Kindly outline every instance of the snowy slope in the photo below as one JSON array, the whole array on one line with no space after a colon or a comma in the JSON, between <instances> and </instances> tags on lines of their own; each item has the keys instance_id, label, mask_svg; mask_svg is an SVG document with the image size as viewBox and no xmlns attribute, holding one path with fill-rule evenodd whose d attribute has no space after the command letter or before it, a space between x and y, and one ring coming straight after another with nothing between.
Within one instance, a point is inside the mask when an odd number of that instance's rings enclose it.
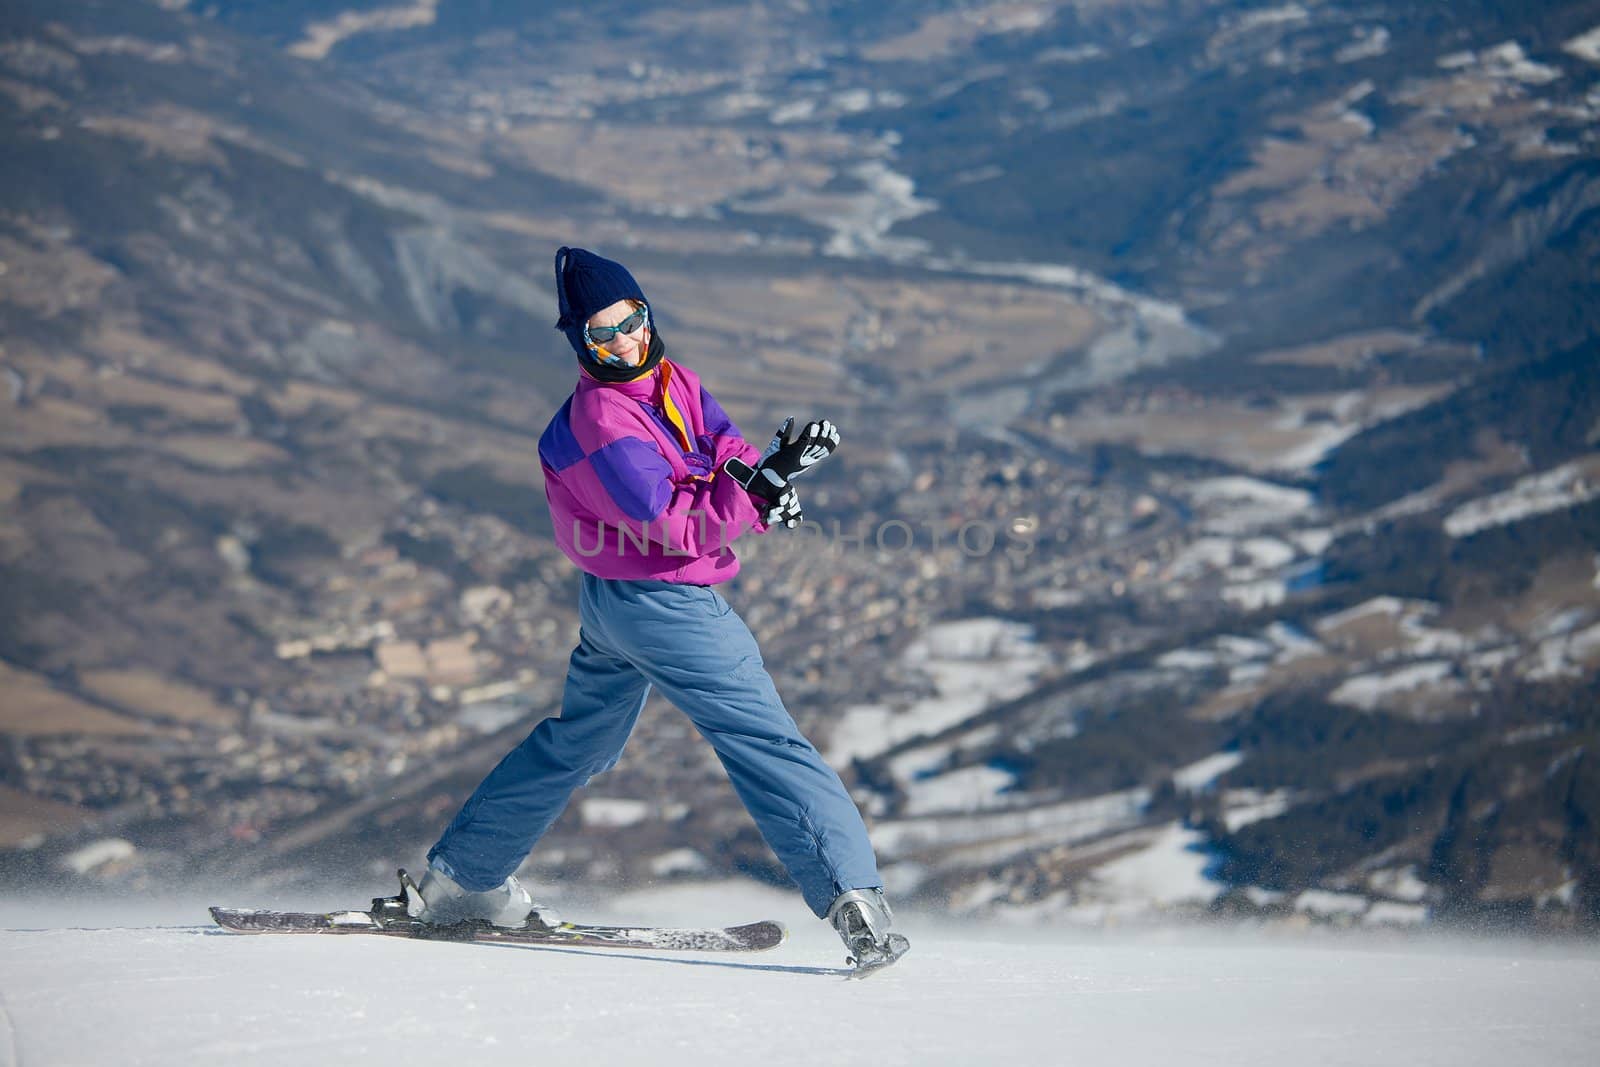
<instances>
[{"instance_id":1,"label":"snowy slope","mask_svg":"<svg viewBox=\"0 0 1600 1067\"><path fill-rule=\"evenodd\" d=\"M1363 936L1355 939L1169 929L1107 934L1002 926L954 931L935 921L904 918L914 951L897 967L864 983L841 980L839 946L789 895L743 886L716 893L655 893L617 900L609 910L652 921L739 920L771 915L791 924L791 943L759 957L718 957L406 942L391 939L229 935L205 926L191 904L154 905L98 918L127 925L86 929L94 913L63 904L0 903L0 1066L415 1063L640 1064L1113 1064L1124 1067L1218 1064L1484 1065L1585 1063L1600 1044L1600 952L1590 947Z\"/></svg>"}]
</instances>

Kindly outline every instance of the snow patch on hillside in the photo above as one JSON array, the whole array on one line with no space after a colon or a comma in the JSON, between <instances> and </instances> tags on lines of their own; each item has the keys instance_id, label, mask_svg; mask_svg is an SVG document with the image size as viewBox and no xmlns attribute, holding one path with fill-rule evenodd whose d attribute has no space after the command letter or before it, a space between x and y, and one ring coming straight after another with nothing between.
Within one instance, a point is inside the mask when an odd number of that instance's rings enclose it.
<instances>
[{"instance_id":1,"label":"snow patch on hillside","mask_svg":"<svg viewBox=\"0 0 1600 1067\"><path fill-rule=\"evenodd\" d=\"M1513 39L1479 52L1479 59L1487 73L1494 77L1534 85L1543 85L1561 78L1563 74L1558 69L1531 60L1520 43Z\"/></svg>"},{"instance_id":2,"label":"snow patch on hillside","mask_svg":"<svg viewBox=\"0 0 1600 1067\"><path fill-rule=\"evenodd\" d=\"M1600 623L1581 630L1553 635L1538 643L1529 659L1533 662L1527 667L1526 677L1538 681L1580 677L1600 659Z\"/></svg>"},{"instance_id":3,"label":"snow patch on hillside","mask_svg":"<svg viewBox=\"0 0 1600 1067\"><path fill-rule=\"evenodd\" d=\"M414 0L410 4L365 11L344 12L331 19L315 21L306 26L303 39L287 48L290 54L303 59L322 60L341 42L351 37L366 33L414 29L434 25L440 0Z\"/></svg>"},{"instance_id":4,"label":"snow patch on hillside","mask_svg":"<svg viewBox=\"0 0 1600 1067\"><path fill-rule=\"evenodd\" d=\"M835 725L826 752L829 762L839 767L854 759L872 757L913 738L936 734L957 725L999 703L1020 697L1031 689L1040 671L1049 663L1049 653L1036 643L1030 627L1000 619L978 618L938 624L910 645L899 659L902 667L918 670L930 678L936 695L910 701L903 705L863 704L846 708Z\"/></svg>"},{"instance_id":5,"label":"snow patch on hillside","mask_svg":"<svg viewBox=\"0 0 1600 1067\"><path fill-rule=\"evenodd\" d=\"M1322 890L1307 890L1296 896L1294 906L1296 910L1323 917L1353 916L1362 914L1368 907L1370 902L1367 898L1358 894L1341 893Z\"/></svg>"},{"instance_id":6,"label":"snow patch on hillside","mask_svg":"<svg viewBox=\"0 0 1600 1067\"><path fill-rule=\"evenodd\" d=\"M604 828L617 828L638 824L651 816L655 806L647 802L628 798L588 797L580 800L579 805L581 820L585 826Z\"/></svg>"},{"instance_id":7,"label":"snow patch on hillside","mask_svg":"<svg viewBox=\"0 0 1600 1067\"><path fill-rule=\"evenodd\" d=\"M1040 805L1008 811L881 820L871 828L871 839L880 860L891 861L923 852L978 845L1009 855L1048 845L1068 844L1137 826L1150 799L1150 790L1142 788L1105 794L1087 799Z\"/></svg>"},{"instance_id":8,"label":"snow patch on hillside","mask_svg":"<svg viewBox=\"0 0 1600 1067\"><path fill-rule=\"evenodd\" d=\"M1335 61L1339 63L1351 63L1381 56L1388 52L1391 40L1390 31L1382 25L1371 28L1359 27L1353 32L1353 40L1335 53Z\"/></svg>"},{"instance_id":9,"label":"snow patch on hillside","mask_svg":"<svg viewBox=\"0 0 1600 1067\"><path fill-rule=\"evenodd\" d=\"M1562 46L1564 50L1573 55L1592 63L1600 64L1600 25L1582 34L1567 41Z\"/></svg>"},{"instance_id":10,"label":"snow patch on hillside","mask_svg":"<svg viewBox=\"0 0 1600 1067\"><path fill-rule=\"evenodd\" d=\"M1291 790L1264 791L1252 789L1234 789L1223 792L1223 819L1228 831L1232 833L1252 823L1281 815L1292 806L1294 797Z\"/></svg>"},{"instance_id":11,"label":"snow patch on hillside","mask_svg":"<svg viewBox=\"0 0 1600 1067\"><path fill-rule=\"evenodd\" d=\"M1287 599L1287 584L1281 580L1263 579L1261 580L1235 583L1224 587L1221 593L1222 599L1245 610L1251 611L1280 604Z\"/></svg>"},{"instance_id":12,"label":"snow patch on hillside","mask_svg":"<svg viewBox=\"0 0 1600 1067\"><path fill-rule=\"evenodd\" d=\"M1364 619L1375 616L1390 617L1399 617L1407 610L1409 604L1416 604L1421 602L1407 601L1391 596L1377 596L1350 608L1324 617L1316 622L1315 627L1321 633L1337 631Z\"/></svg>"},{"instance_id":13,"label":"snow patch on hillside","mask_svg":"<svg viewBox=\"0 0 1600 1067\"><path fill-rule=\"evenodd\" d=\"M1172 822L1151 832L1146 847L1099 866L1077 891L1077 899L1067 913L1074 920L1103 924L1123 919L1147 918L1152 911L1209 904L1224 888L1204 875L1211 858L1203 833Z\"/></svg>"},{"instance_id":14,"label":"snow patch on hillside","mask_svg":"<svg viewBox=\"0 0 1600 1067\"><path fill-rule=\"evenodd\" d=\"M1275 470L1287 472L1298 472L1308 470L1329 456L1343 444L1363 429L1363 424L1359 422L1321 424L1317 426L1302 443L1285 450L1277 457L1273 464ZM1285 429L1296 429L1305 427L1303 419L1290 417L1279 424Z\"/></svg>"},{"instance_id":15,"label":"snow patch on hillside","mask_svg":"<svg viewBox=\"0 0 1600 1067\"><path fill-rule=\"evenodd\" d=\"M1272 623L1262 631L1260 638L1224 634L1215 638L1204 647L1172 650L1158 657L1156 663L1162 669L1192 672L1203 672L1227 667L1231 682L1249 680L1259 676L1269 665L1283 663L1323 652L1323 646L1294 627L1283 623Z\"/></svg>"},{"instance_id":16,"label":"snow patch on hillside","mask_svg":"<svg viewBox=\"0 0 1600 1067\"><path fill-rule=\"evenodd\" d=\"M1002 793L1016 783L1014 772L987 765L979 765L962 768L913 782L904 809L905 815L912 816L947 811L971 812L983 810L1004 802Z\"/></svg>"},{"instance_id":17,"label":"snow patch on hillside","mask_svg":"<svg viewBox=\"0 0 1600 1067\"><path fill-rule=\"evenodd\" d=\"M1465 537L1491 527L1513 523L1523 519L1575 506L1600 496L1600 485L1592 480L1595 464L1591 461L1569 463L1545 472L1524 477L1507 490L1471 501L1455 509L1444 521L1444 529L1453 537Z\"/></svg>"},{"instance_id":18,"label":"snow patch on hillside","mask_svg":"<svg viewBox=\"0 0 1600 1067\"><path fill-rule=\"evenodd\" d=\"M1173 783L1178 790L1185 792L1200 792L1209 787L1217 778L1238 766L1244 761L1244 754L1237 751L1223 751L1212 755L1178 769L1172 773Z\"/></svg>"},{"instance_id":19,"label":"snow patch on hillside","mask_svg":"<svg viewBox=\"0 0 1600 1067\"><path fill-rule=\"evenodd\" d=\"M1438 690L1459 685L1450 680L1455 667L1450 661L1438 660L1407 665L1390 671L1358 675L1345 679L1329 696L1330 701L1371 711L1409 693L1422 689Z\"/></svg>"},{"instance_id":20,"label":"snow patch on hillside","mask_svg":"<svg viewBox=\"0 0 1600 1067\"><path fill-rule=\"evenodd\" d=\"M1267 527L1287 524L1302 518L1314 508L1314 498L1308 491L1244 476L1228 476L1198 480L1188 484L1185 491L1201 519L1201 529L1215 535L1241 535Z\"/></svg>"}]
</instances>

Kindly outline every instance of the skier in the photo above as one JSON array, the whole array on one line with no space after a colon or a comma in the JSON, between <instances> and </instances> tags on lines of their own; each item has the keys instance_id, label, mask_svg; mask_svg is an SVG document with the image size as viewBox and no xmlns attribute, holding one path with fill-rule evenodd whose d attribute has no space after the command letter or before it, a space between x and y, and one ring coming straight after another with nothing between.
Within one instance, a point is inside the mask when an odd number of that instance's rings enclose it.
<instances>
[{"instance_id":1,"label":"skier","mask_svg":"<svg viewBox=\"0 0 1600 1067\"><path fill-rule=\"evenodd\" d=\"M545 719L487 775L429 852L417 919L438 924L477 918L499 926L523 926L537 906L513 873L564 809L574 789L615 765L653 685L681 709L714 748L738 795L815 914L832 924L858 966L883 965L904 952L909 943L890 929L892 918L862 818L844 786L785 710L749 628L716 589L740 569L729 543L740 535L797 523L802 511L790 480L832 453L840 438L829 421L813 421L797 431L789 419L764 454L751 446L693 372L669 359L649 302L626 267L584 249L562 247L555 261L559 322L578 356L579 382L540 437L539 450L557 545L582 571L579 642L571 655L560 715Z\"/></svg>"}]
</instances>

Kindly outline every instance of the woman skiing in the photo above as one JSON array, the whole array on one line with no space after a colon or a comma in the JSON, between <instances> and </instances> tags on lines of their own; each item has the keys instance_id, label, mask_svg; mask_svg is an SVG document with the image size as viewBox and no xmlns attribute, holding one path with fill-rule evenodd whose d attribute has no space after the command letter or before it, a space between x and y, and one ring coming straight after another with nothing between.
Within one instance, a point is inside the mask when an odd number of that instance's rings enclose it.
<instances>
[{"instance_id":1,"label":"woman skiing","mask_svg":"<svg viewBox=\"0 0 1600 1067\"><path fill-rule=\"evenodd\" d=\"M477 919L503 926L522 926L535 905L513 873L566 806L573 791L616 763L653 685L683 711L714 748L738 795L816 915L830 922L859 966L882 965L906 950L906 939L890 932L891 915L862 818L840 780L798 728L780 700L750 630L714 587L734 577L740 565L729 544L741 535L797 522L801 510L790 479L831 454L840 439L830 422L811 422L797 432L789 419L764 454L750 445L693 372L671 361L642 289L623 265L583 249L562 247L555 259L559 322L578 356L578 385L541 435L539 453L558 547L582 570L579 643L571 655L560 715L545 719L486 776L429 852L418 919L439 924Z\"/></svg>"}]
</instances>

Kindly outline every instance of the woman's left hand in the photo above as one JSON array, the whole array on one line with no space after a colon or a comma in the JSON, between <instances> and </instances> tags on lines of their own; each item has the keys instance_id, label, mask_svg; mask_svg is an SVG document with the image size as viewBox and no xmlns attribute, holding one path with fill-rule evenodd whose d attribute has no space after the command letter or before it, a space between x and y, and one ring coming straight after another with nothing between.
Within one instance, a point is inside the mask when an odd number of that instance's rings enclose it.
<instances>
[{"instance_id":1,"label":"woman's left hand","mask_svg":"<svg viewBox=\"0 0 1600 1067\"><path fill-rule=\"evenodd\" d=\"M771 470L783 483L806 471L831 455L841 442L837 428L829 420L814 420L796 433L793 428L795 420L791 417L786 420L764 452L757 469Z\"/></svg>"}]
</instances>

